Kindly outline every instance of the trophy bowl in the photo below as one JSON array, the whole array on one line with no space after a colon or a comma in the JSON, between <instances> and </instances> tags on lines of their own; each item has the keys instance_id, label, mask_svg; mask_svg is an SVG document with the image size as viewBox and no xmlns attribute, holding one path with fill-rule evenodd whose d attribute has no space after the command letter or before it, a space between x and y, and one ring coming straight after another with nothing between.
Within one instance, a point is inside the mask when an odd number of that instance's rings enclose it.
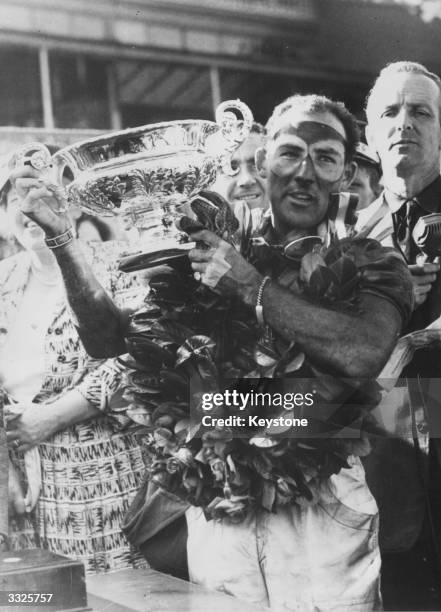
<instances>
[{"instance_id":1,"label":"trophy bowl","mask_svg":"<svg viewBox=\"0 0 441 612\"><path fill-rule=\"evenodd\" d=\"M48 163L55 167L59 185L65 168L69 166L74 179L66 188L68 202L92 214L100 216L122 216L126 228L137 227L139 239L127 246L127 254L142 254L145 268L163 258L179 256L194 246L186 234L176 227L176 221L184 215L195 217L188 202L200 191L206 189L215 181L219 167L228 173L232 153L248 135L254 118L250 110L241 100L223 102L216 111L216 122L201 120L172 121L139 127L100 136L59 150ZM35 159L34 167L44 168L40 150L33 153Z\"/></svg>"}]
</instances>

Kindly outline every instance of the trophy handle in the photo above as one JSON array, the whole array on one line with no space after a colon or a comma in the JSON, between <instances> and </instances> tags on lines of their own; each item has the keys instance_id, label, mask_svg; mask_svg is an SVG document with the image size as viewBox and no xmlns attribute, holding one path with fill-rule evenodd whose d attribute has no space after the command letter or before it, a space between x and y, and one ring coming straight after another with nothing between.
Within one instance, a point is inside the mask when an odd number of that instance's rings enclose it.
<instances>
[{"instance_id":1,"label":"trophy handle","mask_svg":"<svg viewBox=\"0 0 441 612\"><path fill-rule=\"evenodd\" d=\"M14 170L27 165L38 171L45 180L45 184L48 190L52 192L57 198L61 204L59 208L53 210L58 214L65 213L68 209L68 200L65 189L63 187L62 179L65 163L61 160L52 156L49 150L43 143L36 142L27 143L15 150L10 159L9 164L10 170Z\"/></svg>"},{"instance_id":2,"label":"trophy handle","mask_svg":"<svg viewBox=\"0 0 441 612\"><path fill-rule=\"evenodd\" d=\"M222 170L227 176L232 176L234 172L231 166L231 157L233 153L247 138L251 130L254 119L251 109L245 103L238 99L223 102L217 107L215 115L216 122L220 129L220 133L224 143L224 151L220 156L220 162Z\"/></svg>"}]
</instances>

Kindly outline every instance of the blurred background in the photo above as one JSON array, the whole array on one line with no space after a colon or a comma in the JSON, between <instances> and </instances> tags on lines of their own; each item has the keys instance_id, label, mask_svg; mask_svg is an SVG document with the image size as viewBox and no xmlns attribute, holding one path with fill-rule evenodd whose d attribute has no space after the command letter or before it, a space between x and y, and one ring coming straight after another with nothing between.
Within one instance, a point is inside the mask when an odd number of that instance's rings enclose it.
<instances>
[{"instance_id":1,"label":"blurred background","mask_svg":"<svg viewBox=\"0 0 441 612\"><path fill-rule=\"evenodd\" d=\"M264 122L275 104L294 92L319 92L341 100L362 120L364 99L376 72L389 61L407 59L422 62L436 72L441 73L441 0L47 0L0 0L0 153L7 151L12 144L44 130L46 135L56 130L58 145L89 134L94 130L111 130L165 120L188 118L212 118L214 107L223 99L240 97L251 106L258 121Z\"/></svg>"},{"instance_id":2,"label":"blurred background","mask_svg":"<svg viewBox=\"0 0 441 612\"><path fill-rule=\"evenodd\" d=\"M176 119L213 119L214 110L222 100L240 98L252 108L257 121L265 123L275 105L293 93L322 93L345 102L362 122L364 100L376 74L388 62L401 59L419 61L441 74L441 0L0 0L0 187L10 153L19 144L36 140L62 147L104 131L112 131L145 124ZM0 208L0 258L15 251L16 245L10 237Z\"/></svg>"}]
</instances>

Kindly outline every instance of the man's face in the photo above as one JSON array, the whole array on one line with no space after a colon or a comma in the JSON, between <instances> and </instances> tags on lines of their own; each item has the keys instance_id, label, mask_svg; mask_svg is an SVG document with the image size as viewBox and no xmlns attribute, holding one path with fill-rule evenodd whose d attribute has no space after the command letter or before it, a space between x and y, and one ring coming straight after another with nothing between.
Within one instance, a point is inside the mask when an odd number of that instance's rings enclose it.
<instances>
[{"instance_id":1,"label":"man's face","mask_svg":"<svg viewBox=\"0 0 441 612\"><path fill-rule=\"evenodd\" d=\"M231 165L236 174L230 178L226 190L226 197L233 205L239 201L245 201L250 208L267 208L265 180L258 174L255 163L255 153L258 148L264 146L264 137L258 134L251 134L239 148L234 153L231 160Z\"/></svg>"},{"instance_id":2,"label":"man's face","mask_svg":"<svg viewBox=\"0 0 441 612\"><path fill-rule=\"evenodd\" d=\"M294 230L313 231L326 215L330 193L338 192L347 168L345 162L345 146L346 136L344 126L331 112L306 112L292 109L283 114L274 128L273 137L267 144L266 159L263 166L263 172L267 175L269 196L273 217L273 226L281 237Z\"/></svg>"},{"instance_id":3,"label":"man's face","mask_svg":"<svg viewBox=\"0 0 441 612\"><path fill-rule=\"evenodd\" d=\"M439 172L439 167L441 140L440 114L439 107L440 91L435 83L424 75L408 73L399 73L388 80L382 79L374 90L369 106L367 133L368 142L378 153L386 176L392 172L401 177L417 174L423 179L435 177Z\"/></svg>"},{"instance_id":4,"label":"man's face","mask_svg":"<svg viewBox=\"0 0 441 612\"><path fill-rule=\"evenodd\" d=\"M358 194L359 198L357 210L362 210L371 204L378 196L378 192L373 190L371 183L371 178L368 170L365 166L359 165L354 179L348 189L348 191Z\"/></svg>"}]
</instances>

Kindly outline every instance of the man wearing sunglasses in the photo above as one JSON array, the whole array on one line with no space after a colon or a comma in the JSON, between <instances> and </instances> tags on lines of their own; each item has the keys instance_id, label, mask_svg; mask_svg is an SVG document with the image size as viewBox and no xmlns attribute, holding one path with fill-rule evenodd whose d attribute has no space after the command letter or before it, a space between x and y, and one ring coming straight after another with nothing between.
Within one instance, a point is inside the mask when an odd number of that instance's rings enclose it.
<instances>
[{"instance_id":1,"label":"man wearing sunglasses","mask_svg":"<svg viewBox=\"0 0 441 612\"><path fill-rule=\"evenodd\" d=\"M277 107L268 123L268 140L266 146L255 153L258 171L266 178L270 205L270 210L257 237L253 241L259 245L266 243L271 251L288 255L288 259L300 261L304 244L308 249L316 236L324 243L329 242L333 228L327 216L331 196L349 184L357 167L352 161L357 141L357 132L354 120L344 106L320 96L295 96ZM260 293L264 320L276 332L303 344L313 358L332 366L332 371L345 376L371 376L380 371L393 346L402 324L399 310L389 297L370 291L363 296L363 307L356 317L314 304L286 288L287 281L279 282L278 276L285 275L278 260L278 270L267 270L272 279L264 283L264 274L213 233L204 230L191 235L193 240L206 243L209 249L195 249L189 254L196 277L219 292L236 296L253 310ZM398 258L393 257L396 271L408 279ZM402 295L396 299L407 300L405 284ZM290 264L291 281L297 275ZM358 331L355 339L353 333L355 326Z\"/></svg>"},{"instance_id":2,"label":"man wearing sunglasses","mask_svg":"<svg viewBox=\"0 0 441 612\"><path fill-rule=\"evenodd\" d=\"M268 143L255 154L258 171L267 181L270 210L262 226L243 255L227 242L208 230L197 230L190 235L201 245L189 252L195 277L218 293L234 299L249 310L249 315L278 342L287 346L296 342L316 371L338 378L357 379L376 376L387 359L412 308L412 292L409 274L401 257L373 242L360 251L348 240L349 253L359 252L357 277L362 279L356 308L344 309L302 295L299 279L301 262L315 244L330 245L335 238L335 228L328 213L332 195L348 184L356 168L352 162L357 140L355 121L345 107L320 96L294 96L276 108L268 124ZM280 610L349 610L366 612L380 607L379 583L380 561L377 540L378 519L376 504L367 487L359 459L350 455L347 466L318 484L317 496L302 504L290 504L278 507L275 513L257 508L238 524L228 521L207 521L201 509L193 506L187 511L189 572L191 579L210 588L222 590L245 600ZM97 356L124 352L124 316L110 301L81 263L73 241L54 252L63 270L68 293L79 320L80 329ZM41 212L41 198L46 192L31 190L25 200L28 211L52 236L64 229ZM17 189L29 190L31 180L23 171L15 175Z\"/></svg>"},{"instance_id":3,"label":"man wearing sunglasses","mask_svg":"<svg viewBox=\"0 0 441 612\"><path fill-rule=\"evenodd\" d=\"M294 96L277 107L267 125L268 139L265 147L256 151L256 166L261 176L266 179L270 209L258 234L253 237L247 260L220 238L205 230L192 234L193 239L206 246L189 252L195 277L218 292L240 300L279 339L298 342L319 371L338 377L355 378L373 378L381 369L392 349L402 326L410 315L412 299L409 273L398 255L375 244L359 272L366 278L357 311L349 312L307 299L299 292L299 271L302 257L318 243L330 244L335 236L335 226L330 218L330 204L335 194L348 185L356 168L352 161L357 141L357 133L353 118L343 106L320 96ZM377 542L378 518L376 504L367 487L359 460L354 458L351 467L330 478L333 500L331 505L325 495L319 498L317 505L306 508L291 507L279 509L276 515L264 513L243 524L226 527L224 523L207 522L199 509L191 508L186 512L189 531L188 558L190 575L195 581L277 609L364 610L378 609L380 558Z\"/></svg>"}]
</instances>

